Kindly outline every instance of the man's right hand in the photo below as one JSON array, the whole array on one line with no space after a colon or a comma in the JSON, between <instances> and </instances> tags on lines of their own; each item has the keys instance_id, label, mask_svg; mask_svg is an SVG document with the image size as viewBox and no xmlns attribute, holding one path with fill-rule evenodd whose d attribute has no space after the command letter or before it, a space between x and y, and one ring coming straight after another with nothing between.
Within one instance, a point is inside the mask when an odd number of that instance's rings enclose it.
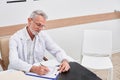
<instances>
[{"instance_id":1,"label":"man's right hand","mask_svg":"<svg viewBox=\"0 0 120 80\"><path fill-rule=\"evenodd\" d=\"M31 67L30 72L36 73L36 74L40 75L44 75L48 73L49 71L49 70L47 66L32 66L32 69Z\"/></svg>"}]
</instances>

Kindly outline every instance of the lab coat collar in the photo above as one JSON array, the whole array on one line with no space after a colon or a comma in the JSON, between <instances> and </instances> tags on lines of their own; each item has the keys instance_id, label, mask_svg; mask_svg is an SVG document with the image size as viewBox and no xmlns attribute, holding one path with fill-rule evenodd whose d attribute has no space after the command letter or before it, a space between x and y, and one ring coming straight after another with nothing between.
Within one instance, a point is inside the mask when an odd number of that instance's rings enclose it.
<instances>
[{"instance_id":1,"label":"lab coat collar","mask_svg":"<svg viewBox=\"0 0 120 80\"><path fill-rule=\"evenodd\" d=\"M27 29L27 25L24 29L23 27L22 35L23 34L21 37L22 40L31 40L30 36L29 35Z\"/></svg>"}]
</instances>

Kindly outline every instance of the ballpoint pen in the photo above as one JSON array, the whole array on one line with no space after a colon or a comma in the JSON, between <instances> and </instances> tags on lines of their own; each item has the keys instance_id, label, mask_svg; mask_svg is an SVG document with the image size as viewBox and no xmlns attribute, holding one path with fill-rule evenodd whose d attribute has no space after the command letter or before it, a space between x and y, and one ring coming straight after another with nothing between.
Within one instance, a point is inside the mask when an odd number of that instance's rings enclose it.
<instances>
[{"instance_id":1,"label":"ballpoint pen","mask_svg":"<svg viewBox=\"0 0 120 80\"><path fill-rule=\"evenodd\" d=\"M40 66L44 66L41 62L40 65Z\"/></svg>"}]
</instances>

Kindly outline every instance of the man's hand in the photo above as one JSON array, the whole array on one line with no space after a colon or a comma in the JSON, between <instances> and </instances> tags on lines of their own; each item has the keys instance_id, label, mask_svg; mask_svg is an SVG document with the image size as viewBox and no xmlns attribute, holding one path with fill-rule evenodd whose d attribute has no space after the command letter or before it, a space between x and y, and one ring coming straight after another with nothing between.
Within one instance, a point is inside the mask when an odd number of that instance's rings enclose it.
<instances>
[{"instance_id":1,"label":"man's hand","mask_svg":"<svg viewBox=\"0 0 120 80\"><path fill-rule=\"evenodd\" d=\"M30 72L32 72L40 75L44 75L48 73L49 71L48 67L44 66L32 66L32 69L31 67Z\"/></svg>"},{"instance_id":2,"label":"man's hand","mask_svg":"<svg viewBox=\"0 0 120 80\"><path fill-rule=\"evenodd\" d=\"M65 58L61 63L59 67L59 72L62 73L60 72L65 72L69 70L70 68L70 66L67 60Z\"/></svg>"}]
</instances>

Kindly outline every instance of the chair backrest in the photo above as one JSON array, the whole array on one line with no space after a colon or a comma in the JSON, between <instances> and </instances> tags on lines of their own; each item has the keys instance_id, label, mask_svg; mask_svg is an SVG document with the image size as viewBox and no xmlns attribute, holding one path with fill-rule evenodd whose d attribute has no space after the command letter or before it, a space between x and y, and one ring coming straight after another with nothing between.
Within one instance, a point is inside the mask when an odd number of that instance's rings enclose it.
<instances>
[{"instance_id":1,"label":"chair backrest","mask_svg":"<svg viewBox=\"0 0 120 80\"><path fill-rule=\"evenodd\" d=\"M82 49L83 47L82 51L83 49L82 54L85 55L91 55L94 56L92 55L97 56L111 56L112 50L112 31L104 30L84 30L83 46Z\"/></svg>"},{"instance_id":2,"label":"chair backrest","mask_svg":"<svg viewBox=\"0 0 120 80\"><path fill-rule=\"evenodd\" d=\"M2 60L3 65L2 63L2 66L3 70L7 70L9 62L9 40L10 36L6 36L8 37L0 37L0 48Z\"/></svg>"}]
</instances>

